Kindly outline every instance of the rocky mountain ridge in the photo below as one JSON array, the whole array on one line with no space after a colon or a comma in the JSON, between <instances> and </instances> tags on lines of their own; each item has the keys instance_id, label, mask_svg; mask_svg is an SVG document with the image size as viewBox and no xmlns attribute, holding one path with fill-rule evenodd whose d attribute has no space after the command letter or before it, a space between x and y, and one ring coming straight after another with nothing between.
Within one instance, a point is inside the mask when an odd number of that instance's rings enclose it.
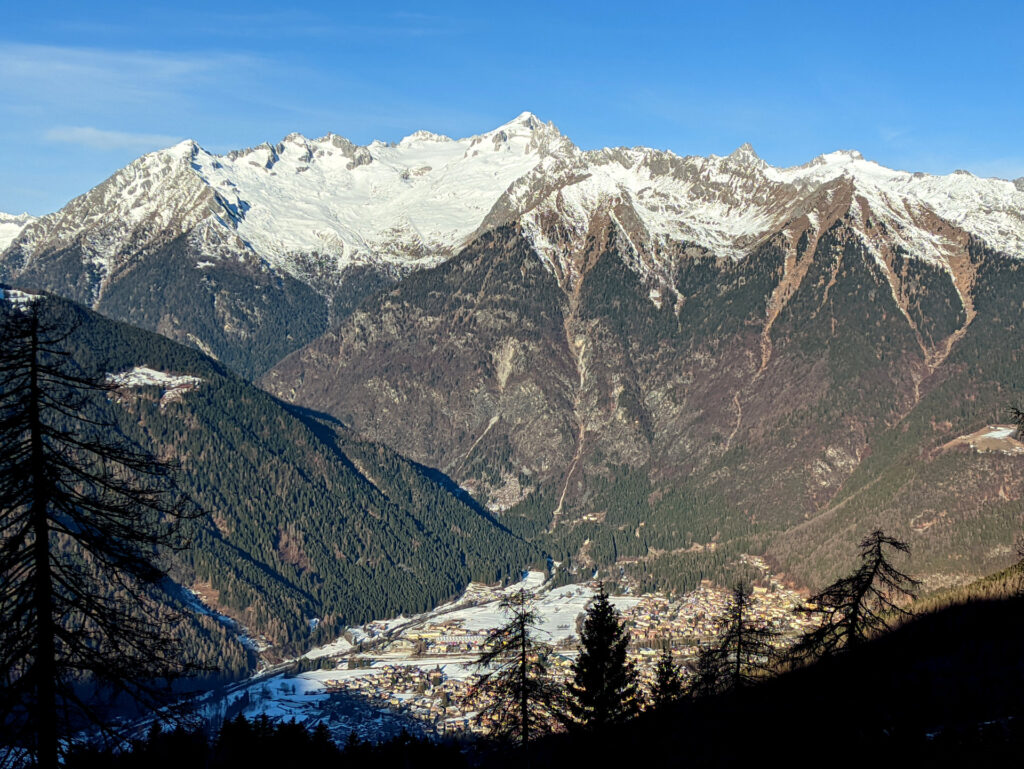
<instances>
[{"instance_id":1,"label":"rocky mountain ridge","mask_svg":"<svg viewBox=\"0 0 1024 769\"><path fill-rule=\"evenodd\" d=\"M848 211L880 261L893 248L946 269L965 296L958 245L966 233L1015 258L1024 254L1024 183L974 177L965 171L943 176L889 170L852 151L833 152L794 168L772 168L746 144L728 156L688 157L649 148L581 150L551 124L525 113L495 130L459 140L419 130L394 145L376 141L360 147L333 133L313 140L294 133L279 142L215 156L191 140L142 157L56 213L22 224L0 256L0 278L37 284L134 323L141 320L115 310L119 286L156 254L172 249L182 257L182 279L215 286L213 301L239 307L219 314L217 336L186 318L150 319L141 325L230 358L258 330L251 316L263 314L242 284L225 287L219 271L251 273L251 283L298 282L292 293L313 290L311 328L322 331L331 318L340 319L368 293L414 270L438 265L494 227L515 221L567 291L578 277L577 258L596 219L613 218L628 243L626 260L650 288L652 302L681 301L672 291L680 262L703 252L720 259L742 259L782 231L794 245L804 233L815 239L830 225L837 210ZM308 334L294 335L285 352L309 341Z\"/></svg>"},{"instance_id":2,"label":"rocky mountain ridge","mask_svg":"<svg viewBox=\"0 0 1024 769\"><path fill-rule=\"evenodd\" d=\"M95 268L94 302L125 261L183 235L197 256L196 270L207 268L217 259L254 260L265 268L306 277L312 263L327 261L329 272L364 263L404 271L417 266L430 266L451 255L478 225L500 193L544 156L569 143L555 130L527 113L489 133L457 140L419 130L395 145L377 141L360 147L333 133L313 140L293 133L281 141L214 156L192 140L143 156L64 208L37 221L16 237L12 247L26 260L78 245Z\"/></svg>"}]
</instances>

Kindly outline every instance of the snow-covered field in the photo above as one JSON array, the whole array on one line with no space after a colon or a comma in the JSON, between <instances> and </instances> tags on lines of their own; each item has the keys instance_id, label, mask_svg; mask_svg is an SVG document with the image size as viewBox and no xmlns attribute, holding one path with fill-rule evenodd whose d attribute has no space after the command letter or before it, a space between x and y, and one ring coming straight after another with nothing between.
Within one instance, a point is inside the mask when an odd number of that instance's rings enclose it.
<instances>
[{"instance_id":1,"label":"snow-covered field","mask_svg":"<svg viewBox=\"0 0 1024 769\"><path fill-rule=\"evenodd\" d=\"M556 642L576 635L576 621L585 611L587 603L592 599L595 593L594 589L583 585L569 585L542 592L539 596L534 608L541 620L538 629L538 637L547 642ZM484 632L504 624L508 619L496 600L482 604L453 611L443 616L447 620L459 621L465 630L471 632ZM611 602L621 611L636 604L639 599L623 596L615 596Z\"/></svg>"},{"instance_id":2,"label":"snow-covered field","mask_svg":"<svg viewBox=\"0 0 1024 769\"><path fill-rule=\"evenodd\" d=\"M108 374L107 381L117 387L122 391L144 387L158 387L162 390L159 403L161 410L169 404L182 398L184 394L195 389L203 380L199 377L187 375L176 375L141 366L137 366L129 370L116 374Z\"/></svg>"},{"instance_id":3,"label":"snow-covered field","mask_svg":"<svg viewBox=\"0 0 1024 769\"><path fill-rule=\"evenodd\" d=\"M540 639L553 644L576 634L576 619L584 613L587 604L595 594L595 589L586 585L569 585L551 589L545 582L545 575L541 572L526 572L522 580L502 589L492 588L472 582L458 599L419 615L375 621L348 630L349 640L343 637L329 644L310 651L305 656L311 658L318 658L347 652L353 644L386 640L392 643L434 622L446 621L471 633L482 633L505 624L507 617L500 607L502 597L524 590L536 596L534 608L541 620L538 630ZM635 605L640 600L627 596L614 596L612 602L620 611Z\"/></svg>"}]
</instances>

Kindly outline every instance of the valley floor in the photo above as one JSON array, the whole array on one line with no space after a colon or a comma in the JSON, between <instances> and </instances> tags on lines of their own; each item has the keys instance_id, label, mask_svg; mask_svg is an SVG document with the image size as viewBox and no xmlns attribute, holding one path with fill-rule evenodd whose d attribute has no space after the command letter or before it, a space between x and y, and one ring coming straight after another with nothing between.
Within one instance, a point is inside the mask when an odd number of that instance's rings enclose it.
<instances>
[{"instance_id":1,"label":"valley floor","mask_svg":"<svg viewBox=\"0 0 1024 769\"><path fill-rule=\"evenodd\" d=\"M596 590L596 583L553 586L541 572L527 572L522 581L501 589L473 583L460 598L423 614L376 621L348 630L342 637L297 659L271 667L251 679L207 700L202 709L213 722L228 720L237 715L296 721L311 726L324 722L337 740L344 741L352 731L365 740L378 741L397 734L403 728L413 734L438 736L468 732L487 733L488 724L478 724L466 699L480 668L475 664L488 632L507 621L499 603L504 595L523 589L535 594L539 638L552 645L551 671L557 679L568 681L577 650L578 623ZM666 643L683 665L696 657L699 647L718 636L730 593L707 582L694 591L673 598L660 593L612 596L613 603L621 613L632 638L629 655L639 669L645 688L653 682L656 656ZM763 574L752 596L752 615L758 622L781 632L783 644L806 628L807 620L792 611L802 598L771 576L762 560L746 556Z\"/></svg>"}]
</instances>

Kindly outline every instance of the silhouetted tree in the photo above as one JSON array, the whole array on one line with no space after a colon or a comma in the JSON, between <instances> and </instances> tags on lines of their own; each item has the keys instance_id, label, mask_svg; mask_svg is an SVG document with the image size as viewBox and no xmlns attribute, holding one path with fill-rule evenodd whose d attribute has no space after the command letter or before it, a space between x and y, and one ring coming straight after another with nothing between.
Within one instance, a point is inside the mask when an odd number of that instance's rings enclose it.
<instances>
[{"instance_id":1,"label":"silhouetted tree","mask_svg":"<svg viewBox=\"0 0 1024 769\"><path fill-rule=\"evenodd\" d=\"M910 549L907 543L885 535L881 530L875 530L860 543L861 566L852 574L837 580L809 599L805 605L797 608L797 612L819 618L819 625L802 636L790 652L795 659L829 657L856 646L879 632L890 629L893 622L906 618L911 613L900 604L916 598L916 589L920 583L897 569L887 557L886 548L909 555Z\"/></svg>"},{"instance_id":2,"label":"silhouetted tree","mask_svg":"<svg viewBox=\"0 0 1024 769\"><path fill-rule=\"evenodd\" d=\"M654 683L651 690L651 703L656 707L662 706L677 701L682 697L684 689L682 676L679 668L674 662L671 649L667 644L659 656L656 668Z\"/></svg>"},{"instance_id":3,"label":"silhouetted tree","mask_svg":"<svg viewBox=\"0 0 1024 769\"><path fill-rule=\"evenodd\" d=\"M478 722L490 721L497 736L516 740L527 750L531 740L554 729L563 718L565 703L563 689L550 679L547 664L550 647L533 636L540 619L532 606L532 596L523 589L503 597L500 606L510 617L506 624L490 632L484 643L484 649L476 663L486 670L478 678L471 692L469 702L481 704L477 716Z\"/></svg>"},{"instance_id":4,"label":"silhouetted tree","mask_svg":"<svg viewBox=\"0 0 1024 769\"><path fill-rule=\"evenodd\" d=\"M1021 410L1015 407L1011 407L1009 410L1010 416L1017 428L1014 436L1019 440L1024 439L1024 411Z\"/></svg>"},{"instance_id":5,"label":"silhouetted tree","mask_svg":"<svg viewBox=\"0 0 1024 769\"><path fill-rule=\"evenodd\" d=\"M776 643L779 636L777 632L758 623L750 615L750 601L747 584L739 583L733 588L729 607L726 617L726 625L717 641L717 659L721 667L719 673L722 689L737 690L748 686L757 680L773 674L776 655Z\"/></svg>"},{"instance_id":6,"label":"silhouetted tree","mask_svg":"<svg viewBox=\"0 0 1024 769\"><path fill-rule=\"evenodd\" d=\"M62 732L89 718L102 727L93 696L98 690L151 702L157 690L153 682L185 668L180 647L167 630L181 616L160 599L165 571L157 564L161 549L178 545L177 524L195 512L175 490L171 467L121 441L115 424L102 416L115 387L100 374L79 371L65 348L70 332L67 312L41 299L0 303L0 655L0 718L5 732L27 747L39 767L57 767Z\"/></svg>"},{"instance_id":7,"label":"silhouetted tree","mask_svg":"<svg viewBox=\"0 0 1024 769\"><path fill-rule=\"evenodd\" d=\"M724 690L725 680L725 666L722 652L717 644L706 644L701 646L694 664L693 673L688 690L689 695L693 697L703 697L715 695Z\"/></svg>"},{"instance_id":8,"label":"silhouetted tree","mask_svg":"<svg viewBox=\"0 0 1024 769\"><path fill-rule=\"evenodd\" d=\"M635 716L639 710L638 676L634 664L627 659L627 649L630 638L602 583L596 596L588 606L582 628L580 653L573 665L573 679L569 686L570 712L577 724L592 730L627 720Z\"/></svg>"}]
</instances>

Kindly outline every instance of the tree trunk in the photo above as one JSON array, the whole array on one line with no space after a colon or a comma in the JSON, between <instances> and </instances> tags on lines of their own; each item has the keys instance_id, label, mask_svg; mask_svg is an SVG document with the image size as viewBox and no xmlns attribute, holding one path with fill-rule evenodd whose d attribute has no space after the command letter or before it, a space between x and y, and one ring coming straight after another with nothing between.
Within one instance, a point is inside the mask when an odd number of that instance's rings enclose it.
<instances>
[{"instance_id":1,"label":"tree trunk","mask_svg":"<svg viewBox=\"0 0 1024 769\"><path fill-rule=\"evenodd\" d=\"M40 404L41 395L39 379L38 326L33 322L31 338L31 352L28 412L31 453L31 481L33 489L31 518L34 541L32 549L33 571L33 600L36 616L36 656L33 662L32 674L36 692L35 715L37 739L36 748L37 766L41 769L57 769L59 748L57 726L55 627L53 613L53 582L50 564L50 529L48 511L50 496L50 483L46 472Z\"/></svg>"}]
</instances>

